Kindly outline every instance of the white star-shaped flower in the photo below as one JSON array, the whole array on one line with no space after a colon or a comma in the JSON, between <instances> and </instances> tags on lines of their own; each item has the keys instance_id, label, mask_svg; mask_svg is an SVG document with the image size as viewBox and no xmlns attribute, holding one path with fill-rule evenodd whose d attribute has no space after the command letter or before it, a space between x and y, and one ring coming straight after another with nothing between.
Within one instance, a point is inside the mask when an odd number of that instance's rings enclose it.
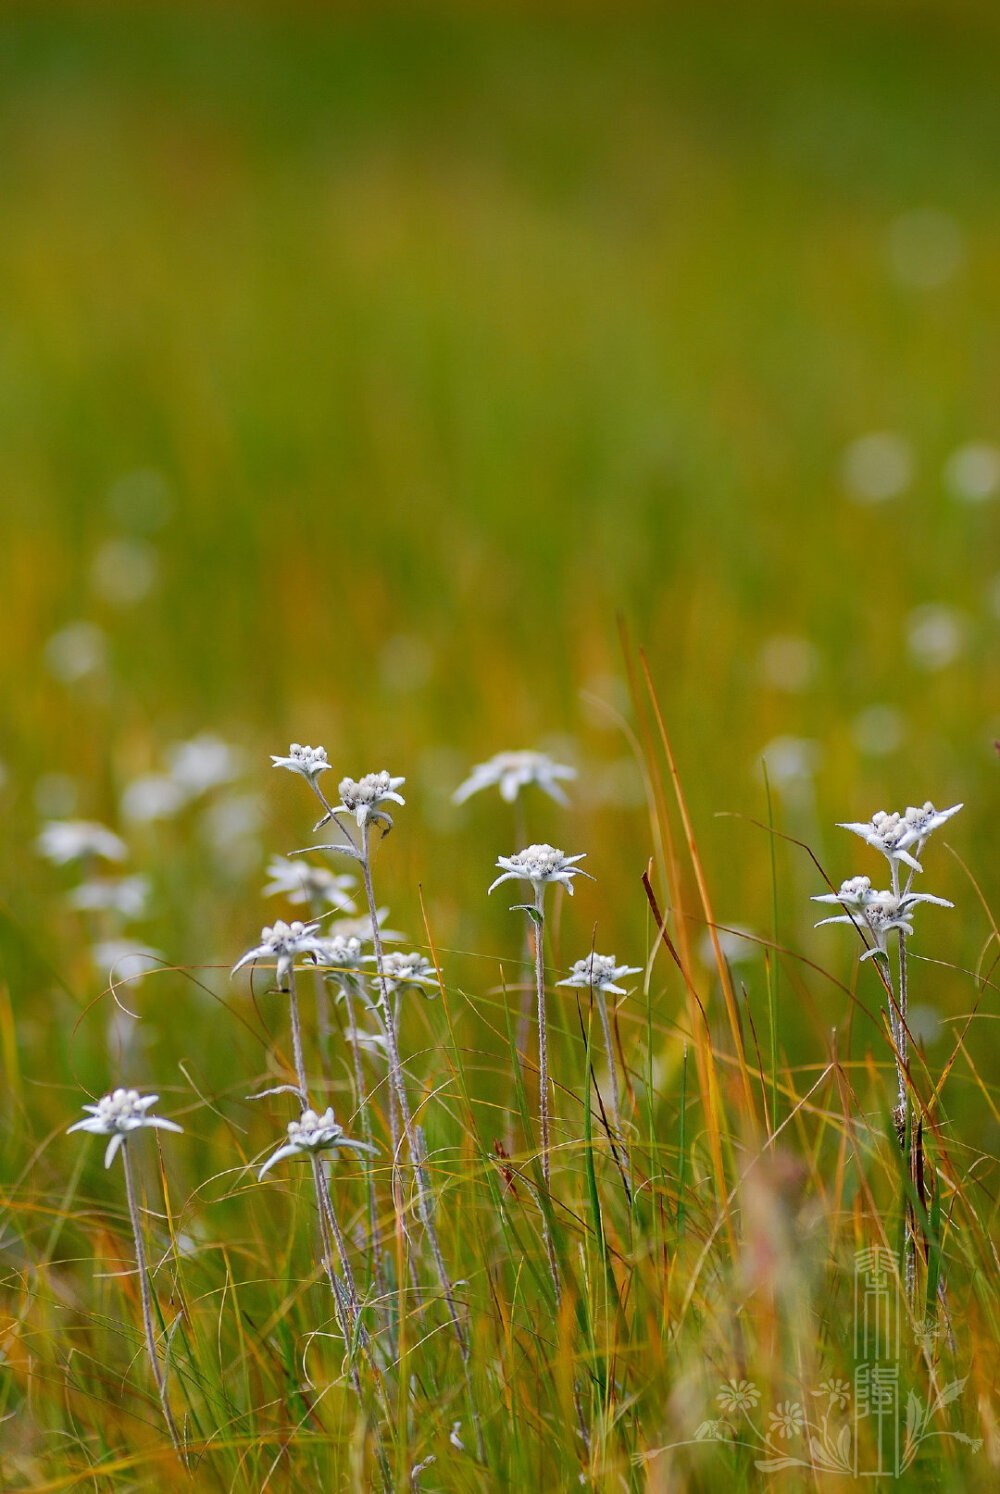
<instances>
[{"instance_id":1,"label":"white star-shaped flower","mask_svg":"<svg viewBox=\"0 0 1000 1494\"><path fill-rule=\"evenodd\" d=\"M109 1136L110 1140L105 1152L104 1166L110 1166L118 1150L132 1132L143 1127L153 1127L180 1133L184 1128L172 1121L148 1114L148 1110L158 1099L157 1095L142 1096L134 1089L117 1088L94 1104L85 1104L82 1108L91 1114L68 1128L67 1134L80 1131Z\"/></svg>"},{"instance_id":2,"label":"white star-shaped flower","mask_svg":"<svg viewBox=\"0 0 1000 1494\"><path fill-rule=\"evenodd\" d=\"M514 802L521 790L528 785L534 783L559 803L567 806L570 801L557 780L576 778L576 770L570 766L558 764L546 754L537 751L526 750L500 752L488 761L474 767L470 775L451 797L456 804L462 803L470 796L488 787L498 786L504 802Z\"/></svg>"},{"instance_id":3,"label":"white star-shaped flower","mask_svg":"<svg viewBox=\"0 0 1000 1494\"><path fill-rule=\"evenodd\" d=\"M353 1140L345 1136L342 1127L336 1122L333 1109L329 1108L321 1116L311 1109L306 1109L298 1120L289 1121L287 1128L288 1140L276 1149L259 1170L257 1179L262 1179L271 1167L284 1158L301 1153L314 1154L326 1150L330 1150L332 1160L336 1161L338 1149L346 1148L375 1154L376 1148L366 1143Z\"/></svg>"},{"instance_id":4,"label":"white star-shaped flower","mask_svg":"<svg viewBox=\"0 0 1000 1494\"><path fill-rule=\"evenodd\" d=\"M240 755L235 749L213 733L204 733L192 739L172 744L165 752L171 777L189 798L194 798L211 789L233 781L240 773Z\"/></svg>"},{"instance_id":5,"label":"white star-shaped flower","mask_svg":"<svg viewBox=\"0 0 1000 1494\"><path fill-rule=\"evenodd\" d=\"M945 810L938 811L930 801L926 801L923 806L907 808L902 818L908 827L908 832L912 843L922 845L932 832L944 825L946 821L963 808L963 804L959 803Z\"/></svg>"},{"instance_id":6,"label":"white star-shaped flower","mask_svg":"<svg viewBox=\"0 0 1000 1494\"><path fill-rule=\"evenodd\" d=\"M335 874L327 868L316 866L306 862L275 855L267 865L267 876L271 879L262 891L264 896L284 895L291 904L310 904L315 901L348 914L355 914L356 906L347 889L356 886L356 878L348 874Z\"/></svg>"},{"instance_id":7,"label":"white star-shaped flower","mask_svg":"<svg viewBox=\"0 0 1000 1494\"><path fill-rule=\"evenodd\" d=\"M321 746L315 747L292 743L286 757L272 755L272 764L276 767L280 767L299 774L314 785L319 775L330 767L325 748Z\"/></svg>"},{"instance_id":8,"label":"white star-shaped flower","mask_svg":"<svg viewBox=\"0 0 1000 1494\"><path fill-rule=\"evenodd\" d=\"M129 938L116 938L101 941L91 947L91 955L96 968L114 984L137 985L152 968L165 962L166 956L160 951Z\"/></svg>"},{"instance_id":9,"label":"white star-shaped flower","mask_svg":"<svg viewBox=\"0 0 1000 1494\"><path fill-rule=\"evenodd\" d=\"M916 841L909 826L898 812L890 814L884 811L877 811L869 822L840 822L838 827L848 829L862 838L865 842L885 855L890 862L902 862L916 872L922 872L920 864L909 852L907 847Z\"/></svg>"},{"instance_id":10,"label":"white star-shaped flower","mask_svg":"<svg viewBox=\"0 0 1000 1494\"><path fill-rule=\"evenodd\" d=\"M288 976L300 956L310 956L313 963L322 958L324 941L315 936L319 923L305 924L297 919L290 924L278 919L273 926L266 926L261 930L261 943L245 953L232 969L232 975L248 963L259 960L274 960L276 964L276 977L279 988L284 988Z\"/></svg>"},{"instance_id":11,"label":"white star-shaped flower","mask_svg":"<svg viewBox=\"0 0 1000 1494\"><path fill-rule=\"evenodd\" d=\"M334 809L334 814L343 811L355 816L358 826L363 828L370 821L381 820L391 829L393 819L380 807L386 803L393 802L402 806L406 802L396 791L405 781L405 777L392 777L386 770L375 773L370 773L357 781L346 777L337 785L341 803Z\"/></svg>"},{"instance_id":12,"label":"white star-shaped flower","mask_svg":"<svg viewBox=\"0 0 1000 1494\"><path fill-rule=\"evenodd\" d=\"M498 857L497 865L503 872L488 888L489 893L507 880L528 880L537 892L549 883L560 882L572 894L572 877L578 874L590 877L574 864L585 857L586 852L568 857L560 850L547 844L534 844L509 857Z\"/></svg>"},{"instance_id":13,"label":"white star-shaped flower","mask_svg":"<svg viewBox=\"0 0 1000 1494\"><path fill-rule=\"evenodd\" d=\"M37 838L36 845L41 855L58 866L85 857L94 856L113 861L123 861L128 855L127 847L122 839L101 823L73 820L47 821Z\"/></svg>"},{"instance_id":14,"label":"white star-shaped flower","mask_svg":"<svg viewBox=\"0 0 1000 1494\"><path fill-rule=\"evenodd\" d=\"M383 955L381 965L381 973L373 976L372 983L377 990L381 990L382 979L393 990L411 987L422 989L425 996L432 1000L437 994L439 987L437 971L432 963L418 952L405 953L394 951ZM371 955L363 957L369 962L375 960L376 956Z\"/></svg>"},{"instance_id":15,"label":"white star-shaped flower","mask_svg":"<svg viewBox=\"0 0 1000 1494\"><path fill-rule=\"evenodd\" d=\"M321 939L322 952L317 956L319 965L323 967L324 978L335 983L342 989L349 988L349 992L364 995L362 987L362 976L368 977L368 970L362 968L366 959L360 939L341 935Z\"/></svg>"},{"instance_id":16,"label":"white star-shaped flower","mask_svg":"<svg viewBox=\"0 0 1000 1494\"><path fill-rule=\"evenodd\" d=\"M640 967L617 966L614 957L594 953L574 963L569 977L556 983L560 986L590 989L616 995L626 995L625 990L614 983L631 975L642 973Z\"/></svg>"},{"instance_id":17,"label":"white star-shaped flower","mask_svg":"<svg viewBox=\"0 0 1000 1494\"><path fill-rule=\"evenodd\" d=\"M929 835L964 806L957 804L945 810L938 811L928 800L922 807L908 807L904 814L877 811L868 823L853 822L842 823L840 827L849 829L885 855L889 860L902 862L917 873L923 869L910 850L915 847L918 853Z\"/></svg>"},{"instance_id":18,"label":"white star-shaped flower","mask_svg":"<svg viewBox=\"0 0 1000 1494\"><path fill-rule=\"evenodd\" d=\"M873 890L870 879L865 876L854 876L843 881L838 891L812 896L811 900L826 903L839 904L847 908L861 909L881 894Z\"/></svg>"},{"instance_id":19,"label":"white star-shaped flower","mask_svg":"<svg viewBox=\"0 0 1000 1494\"><path fill-rule=\"evenodd\" d=\"M141 874L115 879L95 878L82 883L69 892L66 900L70 906L87 911L113 911L128 919L140 919L145 910L150 890L149 879Z\"/></svg>"},{"instance_id":20,"label":"white star-shaped flower","mask_svg":"<svg viewBox=\"0 0 1000 1494\"><path fill-rule=\"evenodd\" d=\"M814 926L838 923L852 924L856 927L866 927L875 944L861 956L862 961L879 952L886 954L888 935L894 928L910 936L914 931L910 921L913 908L919 903L929 903L946 907L954 907L951 902L926 893L907 892L897 896L889 890L869 894L863 902L855 902L856 914L846 913L821 920ZM823 895L819 900L835 900L832 895Z\"/></svg>"},{"instance_id":21,"label":"white star-shaped flower","mask_svg":"<svg viewBox=\"0 0 1000 1494\"><path fill-rule=\"evenodd\" d=\"M373 943L373 930L372 919L368 914L359 917L334 919L329 925L328 932L330 937L356 938L363 943ZM384 942L395 942L405 940L406 934L383 926L389 911L386 907L376 908L376 914L380 940Z\"/></svg>"}]
</instances>

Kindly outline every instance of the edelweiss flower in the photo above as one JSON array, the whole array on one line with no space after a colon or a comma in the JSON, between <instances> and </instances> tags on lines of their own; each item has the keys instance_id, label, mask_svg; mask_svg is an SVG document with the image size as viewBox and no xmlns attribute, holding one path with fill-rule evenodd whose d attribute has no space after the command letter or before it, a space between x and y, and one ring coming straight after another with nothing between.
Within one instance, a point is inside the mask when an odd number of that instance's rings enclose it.
<instances>
[{"instance_id":1,"label":"edelweiss flower","mask_svg":"<svg viewBox=\"0 0 1000 1494\"><path fill-rule=\"evenodd\" d=\"M323 1150L331 1150L332 1161L337 1159L337 1149L346 1148L364 1152L374 1153L376 1148L364 1142L352 1140L345 1136L341 1126L336 1122L333 1109L329 1107L321 1116L311 1109L306 1109L298 1120L289 1121L287 1128L288 1138L267 1160L259 1170L258 1179L262 1178L273 1165L287 1157L305 1152L315 1154Z\"/></svg>"},{"instance_id":2,"label":"edelweiss flower","mask_svg":"<svg viewBox=\"0 0 1000 1494\"><path fill-rule=\"evenodd\" d=\"M387 1058L387 1040L383 1033L371 1033L362 1029L354 1028L345 1033L346 1040L362 1050L368 1050L382 1059Z\"/></svg>"},{"instance_id":3,"label":"edelweiss flower","mask_svg":"<svg viewBox=\"0 0 1000 1494\"><path fill-rule=\"evenodd\" d=\"M272 755L272 764L300 774L314 786L319 774L329 768L326 750L323 746L316 747L306 746L296 743L291 743L288 756L283 757Z\"/></svg>"},{"instance_id":4,"label":"edelweiss flower","mask_svg":"<svg viewBox=\"0 0 1000 1494\"><path fill-rule=\"evenodd\" d=\"M567 805L570 801L556 780L576 778L576 770L572 767L555 763L550 757L540 752L527 750L500 752L487 762L475 766L467 780L451 796L456 804L464 802L467 798L487 787L499 785L501 797L508 803L513 802L523 788L532 783L536 784L559 803Z\"/></svg>"},{"instance_id":5,"label":"edelweiss flower","mask_svg":"<svg viewBox=\"0 0 1000 1494\"><path fill-rule=\"evenodd\" d=\"M297 920L289 924L280 919L272 926L265 926L261 932L261 941L259 945L245 953L232 969L233 974L248 963L261 959L276 960L276 977L279 988L284 988L287 977L292 969L299 955L312 955L313 962L322 957L324 941L316 937L317 923L305 924Z\"/></svg>"},{"instance_id":6,"label":"edelweiss flower","mask_svg":"<svg viewBox=\"0 0 1000 1494\"><path fill-rule=\"evenodd\" d=\"M930 801L926 801L920 808L911 806L907 808L902 818L908 826L912 840L920 846L934 830L938 829L964 806L960 803L939 812Z\"/></svg>"},{"instance_id":7,"label":"edelweiss flower","mask_svg":"<svg viewBox=\"0 0 1000 1494\"><path fill-rule=\"evenodd\" d=\"M341 988L349 986L351 991L361 993L361 974L367 975L367 971L362 972L362 964L367 957L363 955L361 941L357 938L339 935L318 941L323 950L318 956L318 963L323 967L326 978L334 980Z\"/></svg>"},{"instance_id":8,"label":"edelweiss flower","mask_svg":"<svg viewBox=\"0 0 1000 1494\"><path fill-rule=\"evenodd\" d=\"M188 795L183 786L165 773L148 773L139 776L129 782L122 792L120 803L121 814L127 820L139 823L149 823L159 820L167 820L178 814L188 800Z\"/></svg>"},{"instance_id":9,"label":"edelweiss flower","mask_svg":"<svg viewBox=\"0 0 1000 1494\"><path fill-rule=\"evenodd\" d=\"M67 901L70 906L87 911L113 911L128 919L142 918L150 891L149 879L141 874L115 880L107 879L95 879L82 883L67 894Z\"/></svg>"},{"instance_id":10,"label":"edelweiss flower","mask_svg":"<svg viewBox=\"0 0 1000 1494\"><path fill-rule=\"evenodd\" d=\"M590 876L573 864L585 858L586 852L567 857L562 851L547 844L534 844L510 857L499 857L497 863L503 874L494 881L488 890L489 894L504 881L523 879L531 882L536 894L550 882L561 882L573 894L572 877L578 874Z\"/></svg>"},{"instance_id":11,"label":"edelweiss flower","mask_svg":"<svg viewBox=\"0 0 1000 1494\"><path fill-rule=\"evenodd\" d=\"M165 754L172 779L189 798L194 798L211 789L230 782L240 774L240 754L214 733L203 733L192 739L170 745Z\"/></svg>"},{"instance_id":12,"label":"edelweiss flower","mask_svg":"<svg viewBox=\"0 0 1000 1494\"><path fill-rule=\"evenodd\" d=\"M103 940L91 947L91 955L97 969L115 984L137 985L150 969L165 961L165 956L162 952L127 938Z\"/></svg>"},{"instance_id":13,"label":"edelweiss flower","mask_svg":"<svg viewBox=\"0 0 1000 1494\"><path fill-rule=\"evenodd\" d=\"M147 1114L148 1109L159 1099L157 1095L142 1096L134 1089L117 1088L94 1104L86 1104L81 1108L92 1113L68 1128L67 1134L83 1131L112 1137L105 1151L105 1168L110 1166L119 1148L133 1131L143 1127L155 1127L180 1133L184 1129L175 1122Z\"/></svg>"},{"instance_id":14,"label":"edelweiss flower","mask_svg":"<svg viewBox=\"0 0 1000 1494\"><path fill-rule=\"evenodd\" d=\"M958 803L946 810L938 811L929 800L921 807L908 807L903 815L878 811L868 823L842 823L840 827L849 829L885 855L891 862L899 860L915 871L921 871L920 863L910 853L910 848L915 846L918 852L930 834L964 806Z\"/></svg>"},{"instance_id":15,"label":"edelweiss flower","mask_svg":"<svg viewBox=\"0 0 1000 1494\"><path fill-rule=\"evenodd\" d=\"M341 803L334 809L334 813L341 811L353 814L356 818L358 826L363 828L369 821L381 820L391 829L392 818L379 807L391 801L403 806L406 802L396 791L405 781L405 777L391 777L388 772L384 771L368 774L358 781L345 777L337 787Z\"/></svg>"},{"instance_id":16,"label":"edelweiss flower","mask_svg":"<svg viewBox=\"0 0 1000 1494\"><path fill-rule=\"evenodd\" d=\"M870 879L864 876L857 876L844 880L838 892L812 896L811 900L820 902L840 904L849 908L861 909L881 894L873 891Z\"/></svg>"},{"instance_id":17,"label":"edelweiss flower","mask_svg":"<svg viewBox=\"0 0 1000 1494\"><path fill-rule=\"evenodd\" d=\"M341 918L333 920L329 926L328 932L331 937L356 938L363 943L373 943L373 927L371 917L366 915L354 918ZM384 921L388 916L389 909L384 907L376 909L379 934L381 942L397 942L406 938L404 933L383 927Z\"/></svg>"},{"instance_id":18,"label":"edelweiss flower","mask_svg":"<svg viewBox=\"0 0 1000 1494\"><path fill-rule=\"evenodd\" d=\"M716 1398L723 1411L743 1413L748 1412L758 1405L760 1398L760 1392L752 1382L742 1379L738 1381L732 1379L718 1392Z\"/></svg>"},{"instance_id":19,"label":"edelweiss flower","mask_svg":"<svg viewBox=\"0 0 1000 1494\"><path fill-rule=\"evenodd\" d=\"M922 902L948 907L954 906L951 902L928 894L907 892L897 896L890 891L871 893L865 902L855 904L858 914L846 913L821 920L814 926L837 923L849 923L858 927L860 918L874 939L874 945L861 956L862 961L880 952L886 954L888 934L895 928L908 935L913 935L911 920L913 906ZM823 896L820 900L838 900L832 894Z\"/></svg>"},{"instance_id":20,"label":"edelweiss flower","mask_svg":"<svg viewBox=\"0 0 1000 1494\"><path fill-rule=\"evenodd\" d=\"M778 1405L775 1412L769 1413L770 1429L772 1435L776 1434L783 1438L789 1438L801 1432L805 1419L803 1408L799 1403L785 1402Z\"/></svg>"},{"instance_id":21,"label":"edelweiss flower","mask_svg":"<svg viewBox=\"0 0 1000 1494\"><path fill-rule=\"evenodd\" d=\"M37 838L36 845L41 855L59 866L87 856L98 856L111 861L123 861L128 853L125 842L107 827L95 822L65 820L46 822Z\"/></svg>"},{"instance_id":22,"label":"edelweiss flower","mask_svg":"<svg viewBox=\"0 0 1000 1494\"><path fill-rule=\"evenodd\" d=\"M556 983L560 986L591 989L614 995L626 995L624 989L613 983L634 974L642 973L641 967L616 966L615 957L596 954L591 954L573 964L570 977Z\"/></svg>"},{"instance_id":23,"label":"edelweiss flower","mask_svg":"<svg viewBox=\"0 0 1000 1494\"><path fill-rule=\"evenodd\" d=\"M284 895L291 904L310 904L316 901L350 914L356 912L356 906L346 889L356 886L356 879L348 874L334 874L327 868L275 855L268 864L267 875L271 880L263 889L263 896Z\"/></svg>"},{"instance_id":24,"label":"edelweiss flower","mask_svg":"<svg viewBox=\"0 0 1000 1494\"><path fill-rule=\"evenodd\" d=\"M912 835L911 828L898 813L890 814L884 811L877 811L869 822L839 822L839 827L849 829L887 857L890 862L902 862L916 872L922 872L920 864L909 852L907 847L915 843L916 837Z\"/></svg>"},{"instance_id":25,"label":"edelweiss flower","mask_svg":"<svg viewBox=\"0 0 1000 1494\"><path fill-rule=\"evenodd\" d=\"M438 994L438 977L434 965L419 952L391 952L383 956L381 974L373 975L372 982L376 990L380 990L383 979L392 991L410 986L423 989L423 994L431 1000ZM374 954L363 957L369 961L375 960Z\"/></svg>"}]
</instances>

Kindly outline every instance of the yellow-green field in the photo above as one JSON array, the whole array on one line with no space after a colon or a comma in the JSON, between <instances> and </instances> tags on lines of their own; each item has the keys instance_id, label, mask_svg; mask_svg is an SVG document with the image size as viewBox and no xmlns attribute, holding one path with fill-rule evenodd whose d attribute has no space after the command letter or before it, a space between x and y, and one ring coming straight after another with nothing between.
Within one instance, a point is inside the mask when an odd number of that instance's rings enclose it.
<instances>
[{"instance_id":1,"label":"yellow-green field","mask_svg":"<svg viewBox=\"0 0 1000 1494\"><path fill-rule=\"evenodd\" d=\"M0 798L6 831L0 846L0 1488L14 1490L558 1489L988 1491L1000 1476L997 1001L1000 769L1000 18L989 4L771 4L54 5L44 1L0 12ZM384 1269L375 1291L363 1165L343 1151L331 1181L365 1311L347 1356L318 1247L309 1169L294 1160L255 1180L295 1113L289 1094L246 1098L293 1079L288 1007L268 968L228 975L267 924L305 911L262 892L268 859L315 843L309 786L270 765L293 742L325 745L336 782L384 768L407 779L373 872L390 924L440 969L438 1000L405 993L399 1039L437 1205L429 1231L404 1139L393 1201L389 1087L378 1055L364 1058ZM909 1188L890 1119L897 1083L876 963L809 898L861 872L884 884L885 862L837 824L927 801L964 807L921 852L922 887L956 906L916 908L909 950L911 1152L924 1172ZM915 1456L876 1480L846 1465L873 1447L872 1418L857 1429L856 1253L878 1245L904 1264L906 1198L917 1242L916 1287L899 1291L899 1436ZM69 1124L118 1083L154 1093L185 1135L139 1134L129 1149L149 1211L143 1225L181 1461L171 1446L148 1357L122 1174ZM499 858L535 841L587 856L572 896L550 894L544 935L553 1116L551 1192L540 1168L538 1053L526 883L488 890ZM91 869L48 862L36 845L43 822L106 823L129 848L115 872L149 879L145 910L128 919L78 903ZM300 985L312 1098L358 1136L363 1122L344 1010L307 975ZM513 808L494 791L451 802L474 762L535 747L578 770L565 808L532 786ZM623 1139L612 1148L611 1077L596 1004L557 981L594 948L636 968L615 1011ZM175 747L210 733L233 749L216 784L182 791ZM158 952L146 979L111 990L104 942L122 935ZM435 1231L471 1348L464 1360L432 1258ZM825 1414L840 1469L808 1443ZM712 946L711 925L750 936Z\"/></svg>"}]
</instances>

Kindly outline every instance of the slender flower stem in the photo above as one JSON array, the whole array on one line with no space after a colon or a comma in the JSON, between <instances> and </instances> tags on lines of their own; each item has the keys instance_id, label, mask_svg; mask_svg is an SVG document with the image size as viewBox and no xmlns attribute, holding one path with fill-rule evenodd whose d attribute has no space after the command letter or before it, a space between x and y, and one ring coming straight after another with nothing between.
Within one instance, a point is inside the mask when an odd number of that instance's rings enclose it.
<instances>
[{"instance_id":1,"label":"slender flower stem","mask_svg":"<svg viewBox=\"0 0 1000 1494\"><path fill-rule=\"evenodd\" d=\"M621 1139L620 1097L614 1046L612 1032L604 992L598 988L594 992L597 1002L608 1061L611 1091L612 1110L616 1131Z\"/></svg>"},{"instance_id":2,"label":"slender flower stem","mask_svg":"<svg viewBox=\"0 0 1000 1494\"><path fill-rule=\"evenodd\" d=\"M622 1167L627 1187L631 1190L631 1174L629 1157L622 1126L620 1108L620 1095L614 1041L604 991L597 987L592 989L597 1002L603 1033L609 1068L611 1092L612 1113L616 1134L616 1139L622 1148Z\"/></svg>"},{"instance_id":3,"label":"slender flower stem","mask_svg":"<svg viewBox=\"0 0 1000 1494\"><path fill-rule=\"evenodd\" d=\"M548 1052L544 970L544 883L534 887L536 917L534 921L535 961L539 1056L539 1109L542 1175L546 1197L543 1213L543 1235L549 1267L558 1301L561 1294L558 1266L546 1212L551 1197L550 1178L550 1141Z\"/></svg>"},{"instance_id":4,"label":"slender flower stem","mask_svg":"<svg viewBox=\"0 0 1000 1494\"><path fill-rule=\"evenodd\" d=\"M907 1083L908 1049L907 1028L908 1006L908 975L905 931L900 927L898 934L899 973L898 992L898 1010L895 1014L894 1027L898 1089L898 1102L894 1118L898 1140L908 1177L912 1166L910 1098ZM904 1197L904 1282L908 1302L913 1306L916 1286L916 1244L913 1211L909 1197ZM891 863L892 890L895 896L899 897L899 871L897 863L894 859ZM907 892L912 882L912 871L906 885Z\"/></svg>"},{"instance_id":5,"label":"slender flower stem","mask_svg":"<svg viewBox=\"0 0 1000 1494\"><path fill-rule=\"evenodd\" d=\"M432 1251L439 1280L463 1359L467 1364L469 1356L469 1344L459 1316L450 1279L444 1261L426 1192L423 1151L412 1119L399 1052L389 992L389 984L384 973L384 960L371 872L369 826L366 822L362 830L362 851L360 862L371 922L374 953L380 991L380 1006L386 1037L391 1085L397 1098L415 1181L419 1215ZM402 1218L402 1200L398 1193L395 1152L394 1148L394 1194L398 1217Z\"/></svg>"},{"instance_id":6,"label":"slender flower stem","mask_svg":"<svg viewBox=\"0 0 1000 1494\"><path fill-rule=\"evenodd\" d=\"M360 1402L364 1404L362 1384L354 1355L359 1342L369 1352L369 1361L375 1374L377 1395L383 1410L385 1425L389 1419L384 1387L371 1357L368 1337L360 1320L360 1303L343 1236L329 1190L329 1183L320 1158L314 1153L311 1158L314 1187L317 1200L323 1265L334 1297L337 1316L349 1361L349 1371L351 1382ZM385 1488L391 1491L393 1483L383 1444L381 1427L375 1425L376 1453ZM339 1279L333 1266L333 1242L335 1242L344 1280Z\"/></svg>"},{"instance_id":7,"label":"slender flower stem","mask_svg":"<svg viewBox=\"0 0 1000 1494\"><path fill-rule=\"evenodd\" d=\"M345 1342L350 1348L352 1336L357 1326L360 1308L356 1285L343 1236L330 1194L328 1181L320 1157L313 1152L311 1159L314 1186L317 1199L324 1263L338 1306L346 1307ZM343 1284L337 1277L333 1267L333 1240L336 1245L343 1277Z\"/></svg>"},{"instance_id":8,"label":"slender flower stem","mask_svg":"<svg viewBox=\"0 0 1000 1494\"><path fill-rule=\"evenodd\" d=\"M289 970L289 1004L290 1008L294 1061L297 1080L303 1107L309 1106L308 1088L308 1080L305 1066L300 1017L297 997L294 967Z\"/></svg>"},{"instance_id":9,"label":"slender flower stem","mask_svg":"<svg viewBox=\"0 0 1000 1494\"><path fill-rule=\"evenodd\" d=\"M359 1031L356 1020L353 998L349 983L345 982L341 987L347 1008L358 1113L360 1117L363 1138L368 1145L373 1145L373 1131L358 1038ZM382 1252L374 1172L370 1153L363 1153L363 1159L368 1207L372 1273L377 1291L381 1294L384 1288L382 1273Z\"/></svg>"},{"instance_id":10,"label":"slender flower stem","mask_svg":"<svg viewBox=\"0 0 1000 1494\"><path fill-rule=\"evenodd\" d=\"M546 1190L550 1188L550 1155L548 1051L544 977L544 888L538 887L535 893L535 907L537 914L535 922L535 966L539 1056L539 1101L542 1172Z\"/></svg>"},{"instance_id":11,"label":"slender flower stem","mask_svg":"<svg viewBox=\"0 0 1000 1494\"><path fill-rule=\"evenodd\" d=\"M166 1375L159 1362L153 1325L151 1293L129 1148L127 1142L121 1145L126 1195L134 1239L145 1335L149 1360L157 1388L164 1417L173 1446L182 1463L187 1466L180 1436L172 1415L167 1394Z\"/></svg>"}]
</instances>

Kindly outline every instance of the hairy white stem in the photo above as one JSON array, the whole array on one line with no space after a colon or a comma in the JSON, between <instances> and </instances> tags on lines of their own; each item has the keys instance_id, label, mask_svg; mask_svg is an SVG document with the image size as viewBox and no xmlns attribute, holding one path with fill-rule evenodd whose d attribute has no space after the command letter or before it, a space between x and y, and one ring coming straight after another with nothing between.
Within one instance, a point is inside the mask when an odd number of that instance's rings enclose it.
<instances>
[{"instance_id":1,"label":"hairy white stem","mask_svg":"<svg viewBox=\"0 0 1000 1494\"><path fill-rule=\"evenodd\" d=\"M371 921L376 968L380 991L380 1007L385 1030L391 1085L397 1098L415 1181L418 1210L434 1259L439 1280L454 1330L464 1361L468 1362L469 1345L458 1311L451 1282L444 1261L426 1192L422 1148L417 1138L405 1086L387 980L384 973L384 961L370 863L369 825L365 823L362 833L362 856L360 862ZM402 1201L398 1191L396 1159L394 1151L394 1192L398 1214L402 1217Z\"/></svg>"},{"instance_id":2,"label":"hairy white stem","mask_svg":"<svg viewBox=\"0 0 1000 1494\"><path fill-rule=\"evenodd\" d=\"M134 1179L128 1145L126 1141L121 1148L127 1201L133 1234L139 1283L144 1327L148 1356L166 1424L174 1448L185 1467L186 1461L180 1436L172 1415L167 1394L166 1376L158 1357L153 1325L151 1292L141 1228Z\"/></svg>"},{"instance_id":3,"label":"hairy white stem","mask_svg":"<svg viewBox=\"0 0 1000 1494\"><path fill-rule=\"evenodd\" d=\"M551 1200L550 1177L550 1140L548 1051L544 972L544 885L540 884L535 889L535 964L539 1057L539 1110L542 1176L546 1196L542 1219L543 1235L549 1267L558 1301L561 1295L558 1265L548 1222L547 1211Z\"/></svg>"}]
</instances>

